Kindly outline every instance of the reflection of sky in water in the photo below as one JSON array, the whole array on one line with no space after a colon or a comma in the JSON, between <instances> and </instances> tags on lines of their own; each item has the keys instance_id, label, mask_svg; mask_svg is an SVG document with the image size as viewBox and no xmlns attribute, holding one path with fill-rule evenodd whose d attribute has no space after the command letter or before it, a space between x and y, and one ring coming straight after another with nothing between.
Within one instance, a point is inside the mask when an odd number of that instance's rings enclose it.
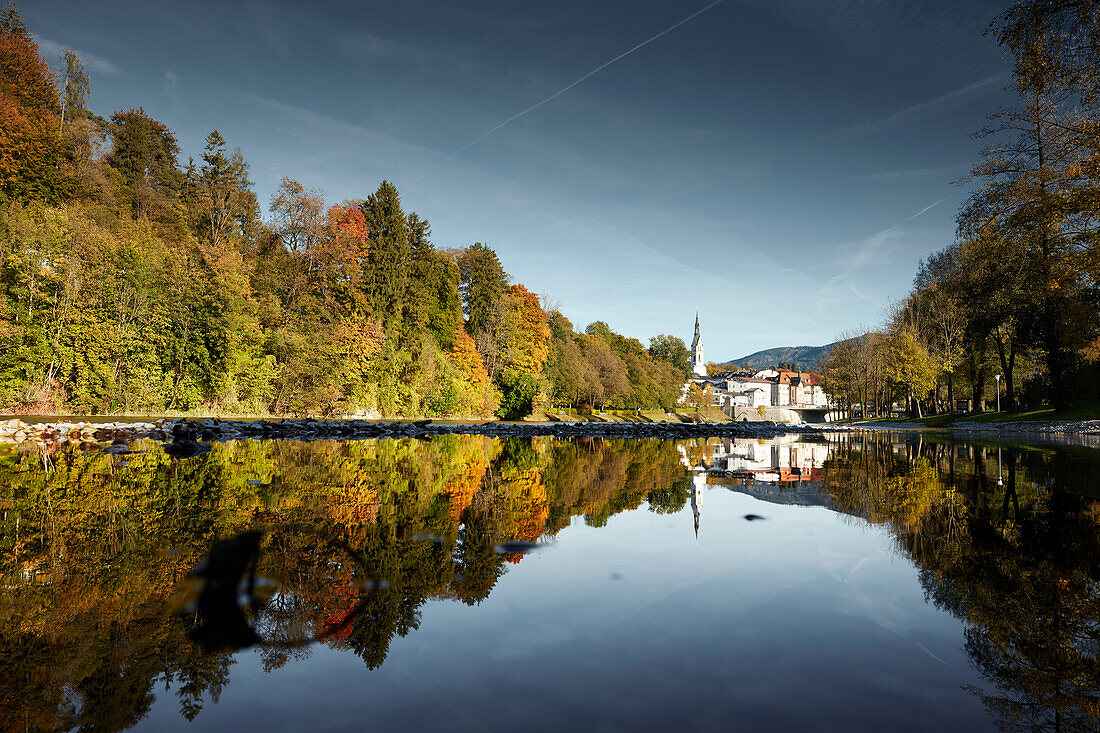
<instances>
[{"instance_id":1,"label":"reflection of sky in water","mask_svg":"<svg viewBox=\"0 0 1100 733\"><path fill-rule=\"evenodd\" d=\"M690 505L675 515L659 515L640 509L611 517L604 528L591 528L576 520L547 548L511 567L479 607L431 600L423 607L420 628L404 638L394 637L383 667L372 672L353 654L315 645L311 657L265 674L256 652L240 652L218 705L207 705L193 726L180 717L174 697L163 693L142 725L148 729L327 730L380 728L456 730L625 729L867 730L990 729L992 722L979 701L960 686L981 683L963 651L960 622L925 602L915 568L899 556L886 530L821 509L776 505L713 486L703 492L699 539L695 539ZM746 522L743 515L762 514L766 521Z\"/></svg>"}]
</instances>

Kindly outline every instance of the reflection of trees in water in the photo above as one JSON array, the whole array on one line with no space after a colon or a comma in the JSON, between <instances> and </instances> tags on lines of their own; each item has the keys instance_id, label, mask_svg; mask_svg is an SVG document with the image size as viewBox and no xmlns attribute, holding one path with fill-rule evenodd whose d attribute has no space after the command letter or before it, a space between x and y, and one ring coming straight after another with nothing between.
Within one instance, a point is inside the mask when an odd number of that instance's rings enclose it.
<instances>
[{"instance_id":1,"label":"reflection of trees in water","mask_svg":"<svg viewBox=\"0 0 1100 733\"><path fill-rule=\"evenodd\" d=\"M227 684L233 648L206 649L192 637L205 621L199 612L169 613L167 609L195 599L197 584L184 579L215 541L255 529L264 535L256 556L257 594L245 611L259 638L264 667L271 670L309 654L312 640L355 652L372 668L383 663L393 638L416 630L427 598L454 598L473 605L487 597L514 557L493 551L501 542L556 533L578 514L594 525L649 498L664 512L683 507L689 483L673 444L659 441L491 440L475 436L446 436L428 441L294 442L241 442L222 445L199 457L176 462L148 442L137 447L148 452L123 456L61 452L50 455L51 470L43 471L41 455L17 452L0 455L0 634L0 731L42 728L122 730L135 724L151 708L156 683L174 688L183 715L192 720Z\"/></svg>"},{"instance_id":2,"label":"reflection of trees in water","mask_svg":"<svg viewBox=\"0 0 1100 733\"><path fill-rule=\"evenodd\" d=\"M1098 516L1099 503L1067 489L1080 489L1096 471L1096 459L1057 451L1025 451L914 440L898 445L887 436L865 436L843 446L827 465L826 484L839 509L890 525L902 549L917 563L927 598L966 623L965 650L988 685L972 688L1003 730L1091 731L1100 728L1100 610Z\"/></svg>"}]
</instances>

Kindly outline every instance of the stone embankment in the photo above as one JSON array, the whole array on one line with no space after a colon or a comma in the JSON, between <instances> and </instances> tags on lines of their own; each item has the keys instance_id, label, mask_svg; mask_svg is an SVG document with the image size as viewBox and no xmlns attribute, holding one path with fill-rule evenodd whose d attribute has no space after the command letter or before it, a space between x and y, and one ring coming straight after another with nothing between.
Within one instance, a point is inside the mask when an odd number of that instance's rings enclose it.
<instances>
[{"instance_id":1,"label":"stone embankment","mask_svg":"<svg viewBox=\"0 0 1100 733\"><path fill-rule=\"evenodd\" d=\"M174 427L178 420L159 420L151 422L115 422L101 423L84 422L26 423L18 419L0 420L0 443L16 444L31 443L46 445L61 443L80 443L117 442L121 444L140 439L172 440Z\"/></svg>"},{"instance_id":2,"label":"stone embankment","mask_svg":"<svg viewBox=\"0 0 1100 733\"><path fill-rule=\"evenodd\" d=\"M766 438L789 434L822 434L824 425L778 425L774 423L667 423L607 422L506 423L502 422L467 423L434 422L429 420L410 422L384 422L361 420L314 420L310 419L267 421L166 419L142 423L70 423L26 424L19 420L0 421L0 443L36 443L43 446L60 443L111 443L123 450L131 442L141 439L152 439L175 444L175 453L196 455L205 449L202 443L249 439L287 439L296 440L394 438L430 438L437 435L468 434L496 437L531 437L535 436L681 439L701 437L739 437Z\"/></svg>"},{"instance_id":3,"label":"stone embankment","mask_svg":"<svg viewBox=\"0 0 1100 733\"><path fill-rule=\"evenodd\" d=\"M1077 421L1022 421L995 423L962 422L954 424L951 429L954 433L977 438L987 438L1069 446L1100 447L1100 420L1081 420Z\"/></svg>"},{"instance_id":4,"label":"stone embankment","mask_svg":"<svg viewBox=\"0 0 1100 733\"><path fill-rule=\"evenodd\" d=\"M963 436L979 438L994 438L1006 440L1100 447L1100 420L1065 420L1063 421L1023 421L989 422L961 421L941 429ZM866 429L891 430L923 430L923 426L912 423L905 423L873 422L875 423L858 423L850 427Z\"/></svg>"},{"instance_id":5,"label":"stone embankment","mask_svg":"<svg viewBox=\"0 0 1100 733\"><path fill-rule=\"evenodd\" d=\"M985 423L965 421L956 423L950 428L954 431L961 432L1000 435L1030 434L1061 435L1100 435L1100 420L1082 420L1078 421L1023 421L992 423Z\"/></svg>"}]
</instances>

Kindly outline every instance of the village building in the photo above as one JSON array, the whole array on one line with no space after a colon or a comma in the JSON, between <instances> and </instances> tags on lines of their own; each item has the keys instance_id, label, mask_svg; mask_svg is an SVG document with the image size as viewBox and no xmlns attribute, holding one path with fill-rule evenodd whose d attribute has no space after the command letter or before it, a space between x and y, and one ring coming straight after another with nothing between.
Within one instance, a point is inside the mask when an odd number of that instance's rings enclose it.
<instances>
[{"instance_id":1,"label":"village building","mask_svg":"<svg viewBox=\"0 0 1100 733\"><path fill-rule=\"evenodd\" d=\"M696 377L692 379L699 387L711 393L715 405L721 407L780 407L825 408L830 403L823 387L821 375L813 372L798 372L770 369L751 373L725 372L708 377Z\"/></svg>"},{"instance_id":2,"label":"village building","mask_svg":"<svg viewBox=\"0 0 1100 733\"><path fill-rule=\"evenodd\" d=\"M822 376L818 373L772 368L755 371L728 371L708 376L704 359L699 320L697 312L692 347L692 379L685 387L685 395L692 382L710 396L714 405L729 410L736 408L786 407L799 408L828 408L830 401L824 389Z\"/></svg>"}]
</instances>

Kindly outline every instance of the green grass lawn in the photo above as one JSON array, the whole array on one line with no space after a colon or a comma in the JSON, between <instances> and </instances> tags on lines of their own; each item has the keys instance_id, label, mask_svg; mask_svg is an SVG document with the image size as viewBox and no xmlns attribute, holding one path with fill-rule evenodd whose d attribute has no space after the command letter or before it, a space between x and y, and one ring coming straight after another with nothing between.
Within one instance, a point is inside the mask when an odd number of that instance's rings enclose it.
<instances>
[{"instance_id":1,"label":"green grass lawn","mask_svg":"<svg viewBox=\"0 0 1100 733\"><path fill-rule=\"evenodd\" d=\"M965 413L932 415L921 418L870 418L866 420L857 420L852 422L902 422L925 427L947 427L956 422L996 423L1001 422L1069 420L1087 420L1100 419L1100 400L1082 403L1073 407L1058 411L1048 407L1015 412L1001 411L989 411L981 413Z\"/></svg>"}]
</instances>

